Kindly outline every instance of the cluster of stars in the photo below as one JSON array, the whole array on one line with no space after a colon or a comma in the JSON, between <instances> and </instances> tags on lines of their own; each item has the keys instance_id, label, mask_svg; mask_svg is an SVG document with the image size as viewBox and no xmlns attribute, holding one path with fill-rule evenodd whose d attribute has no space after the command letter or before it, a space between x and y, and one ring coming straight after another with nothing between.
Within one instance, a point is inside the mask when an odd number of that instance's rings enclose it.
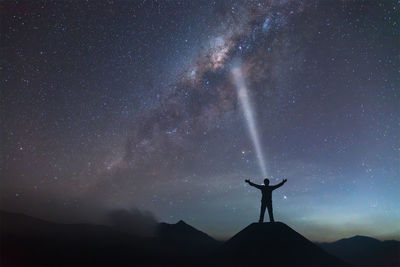
<instances>
[{"instance_id":1,"label":"cluster of stars","mask_svg":"<svg viewBox=\"0 0 400 267\"><path fill-rule=\"evenodd\" d=\"M244 80L254 105L254 112L271 182L289 179L283 190L274 194L277 216L292 225L309 229L303 234L313 236L312 226L323 222L340 236L344 223L356 209L362 219L351 223L379 235L381 220L394 222L400 218L398 203L400 135L399 92L400 77L398 1L292 1L110 1L80 2L34 1L29 2L9 1L4 2L3 46L6 57L1 67L3 130L0 208L51 217L72 214L78 218L87 218L108 209L136 207L153 212L157 218L171 222L182 219L213 234L214 224L226 224L226 235L257 217L260 197L243 183L246 176L258 183L262 183L256 152L246 128L231 73L232 66L240 59ZM340 219L330 223L325 210L340 210ZM390 223L389 228L394 231L398 228Z\"/></svg>"}]
</instances>

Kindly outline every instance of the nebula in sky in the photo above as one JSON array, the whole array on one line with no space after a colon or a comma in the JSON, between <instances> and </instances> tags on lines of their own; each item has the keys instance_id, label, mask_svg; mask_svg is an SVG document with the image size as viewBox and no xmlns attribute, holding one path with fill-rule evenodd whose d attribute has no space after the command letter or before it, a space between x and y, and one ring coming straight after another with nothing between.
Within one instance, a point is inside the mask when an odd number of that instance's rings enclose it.
<instances>
[{"instance_id":1,"label":"nebula in sky","mask_svg":"<svg viewBox=\"0 0 400 267\"><path fill-rule=\"evenodd\" d=\"M216 237L227 238L259 217L260 194L244 183L244 178L262 184L265 169L273 185L285 177L288 181L273 197L276 220L283 221L312 240L325 241L361 234L384 239L399 238L400 200L400 21L398 1L275 0L251 1L109 1L4 1L0 3L2 22L1 96L2 132L0 190L0 208L55 221L108 223L112 214L133 214L168 222L182 220ZM237 93L243 83L252 109L251 115ZM240 74L232 75L239 62Z\"/></svg>"}]
</instances>

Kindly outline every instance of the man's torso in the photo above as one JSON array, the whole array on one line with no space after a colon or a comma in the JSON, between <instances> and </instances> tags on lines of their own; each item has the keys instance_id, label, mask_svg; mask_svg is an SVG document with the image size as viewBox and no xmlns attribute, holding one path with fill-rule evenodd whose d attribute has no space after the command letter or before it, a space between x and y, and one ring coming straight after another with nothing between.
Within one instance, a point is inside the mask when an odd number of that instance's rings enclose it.
<instances>
[{"instance_id":1,"label":"man's torso","mask_svg":"<svg viewBox=\"0 0 400 267\"><path fill-rule=\"evenodd\" d=\"M262 202L272 202L272 187L268 186L263 186L261 190L262 194Z\"/></svg>"}]
</instances>

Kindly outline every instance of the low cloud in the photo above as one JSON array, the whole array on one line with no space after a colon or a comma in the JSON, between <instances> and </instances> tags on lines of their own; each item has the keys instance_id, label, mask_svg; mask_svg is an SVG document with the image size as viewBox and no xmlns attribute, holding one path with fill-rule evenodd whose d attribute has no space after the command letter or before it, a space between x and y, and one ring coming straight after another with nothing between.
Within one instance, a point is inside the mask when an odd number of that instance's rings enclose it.
<instances>
[{"instance_id":1,"label":"low cloud","mask_svg":"<svg viewBox=\"0 0 400 267\"><path fill-rule=\"evenodd\" d=\"M125 209L119 209L109 212L108 217L108 222L111 226L120 230L121 231L129 233L136 235L149 237L154 235L156 229L157 223L158 223L153 214L147 211L141 211L135 208L129 210Z\"/></svg>"}]
</instances>

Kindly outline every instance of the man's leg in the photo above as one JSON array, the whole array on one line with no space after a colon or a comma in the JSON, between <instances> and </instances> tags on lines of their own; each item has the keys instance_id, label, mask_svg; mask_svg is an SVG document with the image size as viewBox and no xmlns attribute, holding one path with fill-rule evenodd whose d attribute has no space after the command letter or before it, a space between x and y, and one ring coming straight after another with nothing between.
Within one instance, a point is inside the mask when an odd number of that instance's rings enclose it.
<instances>
[{"instance_id":1,"label":"man's leg","mask_svg":"<svg viewBox=\"0 0 400 267\"><path fill-rule=\"evenodd\" d=\"M273 212L272 203L273 202L271 202L267 204L268 210L270 221L270 222L274 222Z\"/></svg>"},{"instance_id":2,"label":"man's leg","mask_svg":"<svg viewBox=\"0 0 400 267\"><path fill-rule=\"evenodd\" d=\"M266 202L263 202L262 200L261 205L260 216L259 223L263 223L264 219L264 216L266 208Z\"/></svg>"}]
</instances>

